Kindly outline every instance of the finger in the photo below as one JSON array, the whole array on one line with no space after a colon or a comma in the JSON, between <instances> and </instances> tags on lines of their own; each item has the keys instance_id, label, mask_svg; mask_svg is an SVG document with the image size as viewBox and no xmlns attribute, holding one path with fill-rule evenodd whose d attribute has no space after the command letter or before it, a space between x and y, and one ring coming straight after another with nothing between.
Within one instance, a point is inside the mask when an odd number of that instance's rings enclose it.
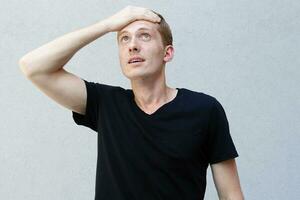
<instances>
[{"instance_id":1,"label":"finger","mask_svg":"<svg viewBox=\"0 0 300 200\"><path fill-rule=\"evenodd\" d=\"M154 22L160 22L161 20L161 18L156 14L150 10L149 10L146 15L150 18L148 19Z\"/></svg>"},{"instance_id":2,"label":"finger","mask_svg":"<svg viewBox=\"0 0 300 200\"><path fill-rule=\"evenodd\" d=\"M154 17L157 21L158 22L162 21L161 20L161 19L155 11L151 10L150 10Z\"/></svg>"},{"instance_id":3,"label":"finger","mask_svg":"<svg viewBox=\"0 0 300 200\"><path fill-rule=\"evenodd\" d=\"M155 21L156 22L160 22L161 20L161 18L157 15L156 14Z\"/></svg>"}]
</instances>

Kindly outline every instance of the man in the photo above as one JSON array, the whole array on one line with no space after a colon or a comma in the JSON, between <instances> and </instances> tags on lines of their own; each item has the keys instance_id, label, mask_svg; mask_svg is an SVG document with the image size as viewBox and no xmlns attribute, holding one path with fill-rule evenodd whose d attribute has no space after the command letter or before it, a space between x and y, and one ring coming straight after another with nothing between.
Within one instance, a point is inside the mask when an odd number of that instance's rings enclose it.
<instances>
[{"instance_id":1,"label":"man","mask_svg":"<svg viewBox=\"0 0 300 200\"><path fill-rule=\"evenodd\" d=\"M98 153L95 195L95 199L102 200L123 200L127 199L150 200L197 200L204 199L206 184L206 173L208 165L210 164L219 199L243 199L236 166L234 158L238 155L230 135L225 112L221 104L212 96L182 88L171 88L166 85L165 70L165 63L171 61L174 54L171 31L168 25L162 16L146 8L129 6L112 16L91 26L72 32L46 44L22 57L19 62L22 71L39 89L58 103L71 110L74 121L79 125L83 125L90 128L98 133ZM117 37L120 62L123 74L131 81L132 90L121 87L91 82L85 80L63 69L63 67L79 49L108 32L118 32Z\"/></svg>"}]
</instances>

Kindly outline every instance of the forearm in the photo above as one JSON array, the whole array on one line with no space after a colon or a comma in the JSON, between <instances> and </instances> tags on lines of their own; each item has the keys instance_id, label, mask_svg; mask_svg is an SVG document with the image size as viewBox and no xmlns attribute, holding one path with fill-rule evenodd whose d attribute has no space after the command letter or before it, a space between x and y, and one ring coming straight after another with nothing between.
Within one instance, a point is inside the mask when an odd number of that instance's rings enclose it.
<instances>
[{"instance_id":1,"label":"forearm","mask_svg":"<svg viewBox=\"0 0 300 200\"><path fill-rule=\"evenodd\" d=\"M71 32L59 37L48 43L26 54L19 60L19 64L23 72L27 75L31 75L39 73L51 73L56 71L62 68L72 57L76 52L86 45L110 31L108 28L108 24L106 20L104 20L97 23L81 29Z\"/></svg>"},{"instance_id":2,"label":"forearm","mask_svg":"<svg viewBox=\"0 0 300 200\"><path fill-rule=\"evenodd\" d=\"M221 198L218 200L246 200L242 197L233 197L231 198Z\"/></svg>"},{"instance_id":3,"label":"forearm","mask_svg":"<svg viewBox=\"0 0 300 200\"><path fill-rule=\"evenodd\" d=\"M219 200L245 200L242 192L236 192L238 193L231 194L225 197L219 197Z\"/></svg>"}]
</instances>

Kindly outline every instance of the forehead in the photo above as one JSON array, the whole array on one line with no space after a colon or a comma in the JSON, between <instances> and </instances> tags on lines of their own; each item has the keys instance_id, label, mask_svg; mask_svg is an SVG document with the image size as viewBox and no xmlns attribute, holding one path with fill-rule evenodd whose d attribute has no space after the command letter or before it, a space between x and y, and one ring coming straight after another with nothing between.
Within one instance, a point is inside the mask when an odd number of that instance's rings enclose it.
<instances>
[{"instance_id":1,"label":"forehead","mask_svg":"<svg viewBox=\"0 0 300 200\"><path fill-rule=\"evenodd\" d=\"M126 32L131 33L133 33L141 29L148 30L154 32L154 33L158 31L157 30L159 26L157 23L153 23L148 21L143 20L139 20L131 23L126 26L118 32L118 36Z\"/></svg>"}]
</instances>

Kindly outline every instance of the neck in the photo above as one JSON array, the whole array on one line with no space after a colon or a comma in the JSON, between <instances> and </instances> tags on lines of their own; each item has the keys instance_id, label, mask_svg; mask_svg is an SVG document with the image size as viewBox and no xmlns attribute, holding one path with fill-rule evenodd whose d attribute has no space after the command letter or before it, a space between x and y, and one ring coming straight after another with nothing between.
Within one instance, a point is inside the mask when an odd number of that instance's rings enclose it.
<instances>
[{"instance_id":1,"label":"neck","mask_svg":"<svg viewBox=\"0 0 300 200\"><path fill-rule=\"evenodd\" d=\"M144 77L140 79L131 80L131 84L134 95L134 99L138 106L142 108L144 110L155 110L155 108L159 107L164 104L172 100L176 95L176 89L173 89L167 86L164 71L163 69L159 76L156 77L154 76L148 78L144 78Z\"/></svg>"}]
</instances>

